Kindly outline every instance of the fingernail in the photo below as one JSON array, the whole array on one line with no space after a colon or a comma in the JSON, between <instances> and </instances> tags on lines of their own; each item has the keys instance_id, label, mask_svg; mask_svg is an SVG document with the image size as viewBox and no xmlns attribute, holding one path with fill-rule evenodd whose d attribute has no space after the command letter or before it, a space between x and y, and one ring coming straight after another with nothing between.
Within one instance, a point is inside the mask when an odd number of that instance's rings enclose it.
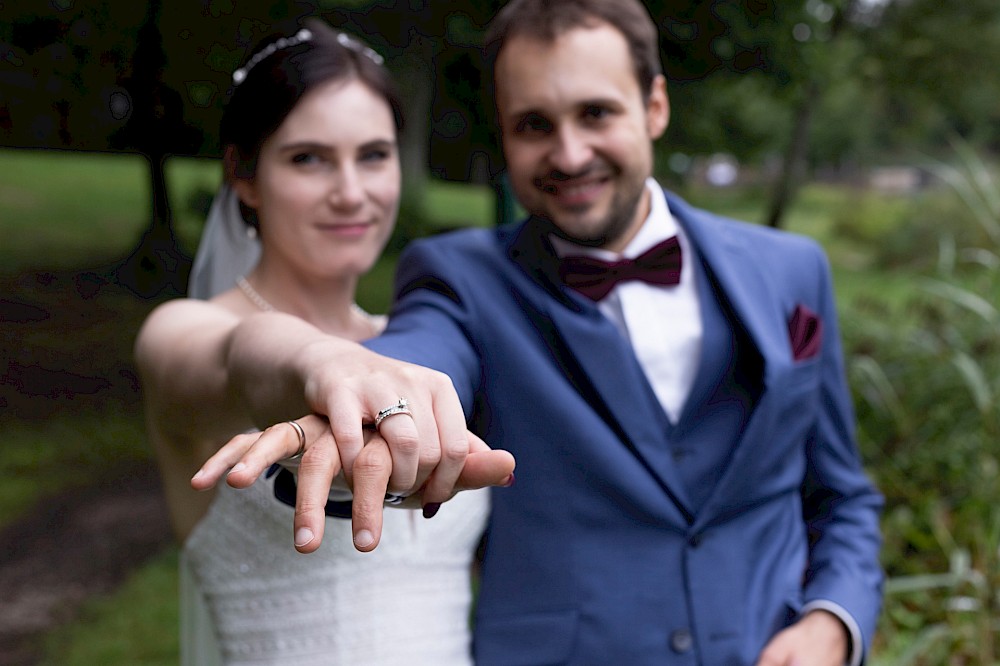
<instances>
[{"instance_id":1,"label":"fingernail","mask_svg":"<svg viewBox=\"0 0 1000 666\"><path fill-rule=\"evenodd\" d=\"M302 547L310 543L314 538L314 534L312 530L306 527L301 527L296 531L295 536L294 543L296 547Z\"/></svg>"},{"instance_id":2,"label":"fingernail","mask_svg":"<svg viewBox=\"0 0 1000 666\"><path fill-rule=\"evenodd\" d=\"M369 530L359 530L354 536L354 542L357 547L364 548L370 546L374 541L374 536Z\"/></svg>"},{"instance_id":3,"label":"fingernail","mask_svg":"<svg viewBox=\"0 0 1000 666\"><path fill-rule=\"evenodd\" d=\"M501 487L511 487L515 482L515 476L513 471L509 476L501 485Z\"/></svg>"},{"instance_id":4,"label":"fingernail","mask_svg":"<svg viewBox=\"0 0 1000 666\"><path fill-rule=\"evenodd\" d=\"M438 512L441 506L441 503L427 503L423 508L423 516L425 519L429 519L435 516Z\"/></svg>"},{"instance_id":5,"label":"fingernail","mask_svg":"<svg viewBox=\"0 0 1000 666\"><path fill-rule=\"evenodd\" d=\"M204 470L200 470L194 474L194 475L191 479L192 484L202 478L206 476L206 472ZM209 486L205 488L199 488L198 491L200 492L204 492L211 489L213 486Z\"/></svg>"},{"instance_id":6,"label":"fingernail","mask_svg":"<svg viewBox=\"0 0 1000 666\"><path fill-rule=\"evenodd\" d=\"M243 462L239 462L229 471L227 475L230 475L234 473L239 472L246 468L246 466Z\"/></svg>"}]
</instances>

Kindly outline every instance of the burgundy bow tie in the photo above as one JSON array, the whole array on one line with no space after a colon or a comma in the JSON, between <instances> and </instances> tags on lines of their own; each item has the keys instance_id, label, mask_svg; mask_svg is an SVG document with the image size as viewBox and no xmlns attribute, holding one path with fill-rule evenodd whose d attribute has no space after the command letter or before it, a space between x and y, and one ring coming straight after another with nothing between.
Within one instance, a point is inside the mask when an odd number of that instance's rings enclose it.
<instances>
[{"instance_id":1,"label":"burgundy bow tie","mask_svg":"<svg viewBox=\"0 0 1000 666\"><path fill-rule=\"evenodd\" d=\"M582 256L568 256L563 258L560 265L560 275L566 285L576 290L595 301L603 300L619 282L630 280L641 280L648 283L669 286L679 283L682 261L681 251L676 235L656 245L635 259L625 259L614 262L606 262L592 257Z\"/></svg>"}]
</instances>

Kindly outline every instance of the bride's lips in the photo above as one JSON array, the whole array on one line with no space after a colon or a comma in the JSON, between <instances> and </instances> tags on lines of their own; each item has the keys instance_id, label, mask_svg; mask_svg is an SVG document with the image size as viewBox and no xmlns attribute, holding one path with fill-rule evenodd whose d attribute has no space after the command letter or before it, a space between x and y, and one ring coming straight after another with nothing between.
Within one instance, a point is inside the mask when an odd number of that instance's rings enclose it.
<instances>
[{"instance_id":1,"label":"bride's lips","mask_svg":"<svg viewBox=\"0 0 1000 666\"><path fill-rule=\"evenodd\" d=\"M318 228L321 232L343 238L345 237L350 238L363 236L370 228L375 225L371 222L336 222L338 223L322 224L318 225Z\"/></svg>"}]
</instances>

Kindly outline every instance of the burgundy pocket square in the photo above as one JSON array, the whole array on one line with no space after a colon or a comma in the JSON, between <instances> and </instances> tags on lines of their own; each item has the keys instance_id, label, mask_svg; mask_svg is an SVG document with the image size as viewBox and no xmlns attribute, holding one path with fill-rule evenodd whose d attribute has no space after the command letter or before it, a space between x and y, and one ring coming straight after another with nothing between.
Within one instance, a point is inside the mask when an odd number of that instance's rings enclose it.
<instances>
[{"instance_id":1,"label":"burgundy pocket square","mask_svg":"<svg viewBox=\"0 0 1000 666\"><path fill-rule=\"evenodd\" d=\"M795 361L805 360L814 356L819 352L822 342L822 322L816 313L800 303L796 308L789 322L789 333L793 357Z\"/></svg>"}]
</instances>

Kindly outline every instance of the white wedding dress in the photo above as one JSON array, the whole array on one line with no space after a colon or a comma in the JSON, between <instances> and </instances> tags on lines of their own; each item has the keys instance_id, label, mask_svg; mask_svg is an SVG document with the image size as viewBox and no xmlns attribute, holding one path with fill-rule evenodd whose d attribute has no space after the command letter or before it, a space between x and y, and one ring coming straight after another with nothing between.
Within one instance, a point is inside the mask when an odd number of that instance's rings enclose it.
<instances>
[{"instance_id":1,"label":"white wedding dress","mask_svg":"<svg viewBox=\"0 0 1000 666\"><path fill-rule=\"evenodd\" d=\"M488 513L488 490L464 492L443 505L436 517L426 520L415 510L386 508L381 543L371 554L354 550L349 519L327 518L326 531L320 550L306 556L292 548L292 508L274 498L270 479L263 479L243 491L221 485L210 510L185 543L182 559L189 578L183 606L189 613L204 603L201 622L183 632L187 663L203 665L220 659L212 654L217 650L224 664L334 664L459 666L470 664L470 564Z\"/></svg>"},{"instance_id":2,"label":"white wedding dress","mask_svg":"<svg viewBox=\"0 0 1000 666\"><path fill-rule=\"evenodd\" d=\"M372 553L360 553L353 548L350 519L327 517L322 547L307 556L294 551L292 540L293 508L274 498L273 478L262 477L250 489L238 490L221 483L209 511L187 539L181 554L181 637L183 665L242 664L406 666L465 666L472 663L470 651L471 562L489 513L489 490L466 491L443 505L434 519L424 519L418 510L386 508L380 545ZM234 221L235 199L225 186L213 205L191 281L191 295L203 298L229 287L256 261L243 250L225 252L243 232Z\"/></svg>"}]
</instances>

